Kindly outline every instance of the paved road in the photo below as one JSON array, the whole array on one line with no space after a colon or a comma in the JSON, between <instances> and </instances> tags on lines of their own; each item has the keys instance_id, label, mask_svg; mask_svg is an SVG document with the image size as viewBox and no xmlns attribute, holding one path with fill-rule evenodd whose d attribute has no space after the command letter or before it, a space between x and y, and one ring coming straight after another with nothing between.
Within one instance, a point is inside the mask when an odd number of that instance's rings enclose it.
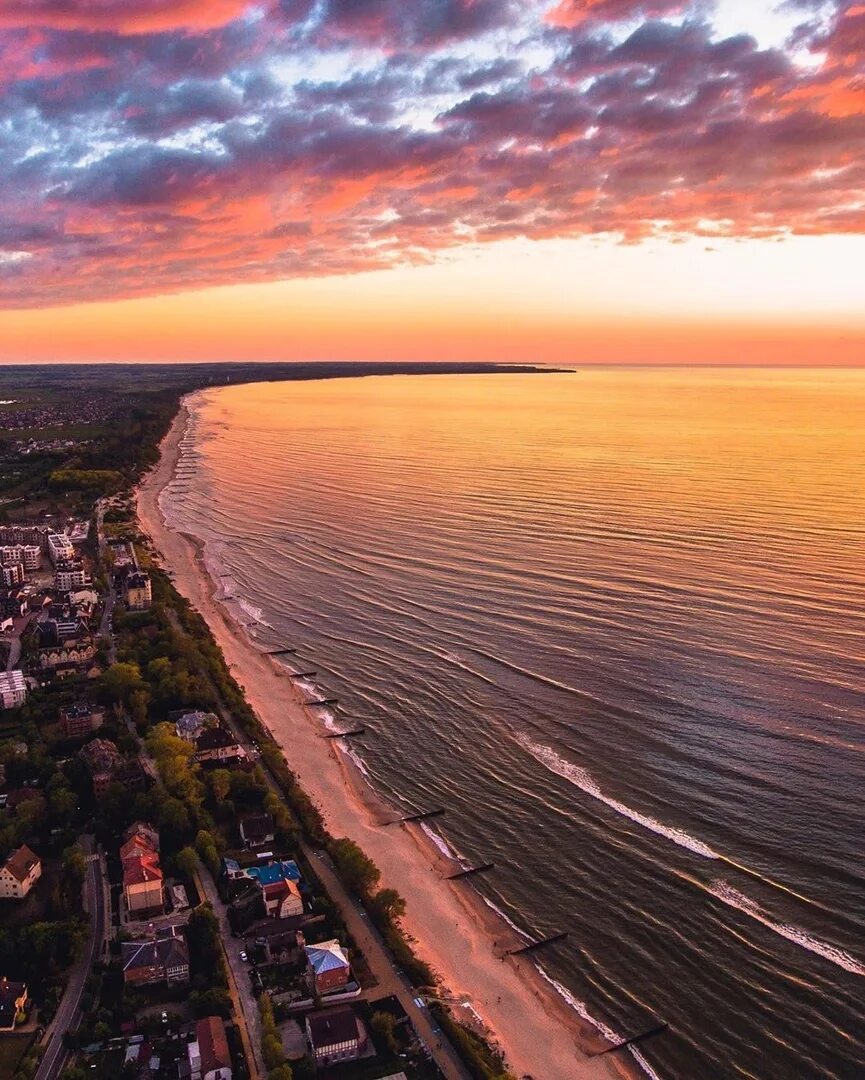
<instances>
[{"instance_id":1,"label":"paved road","mask_svg":"<svg viewBox=\"0 0 865 1080\"><path fill-rule=\"evenodd\" d=\"M378 984L377 992L384 996L395 995L411 1019L420 1036L432 1052L434 1060L447 1080L470 1080L470 1076L461 1059L425 1005L418 1005L415 991L406 977L399 973L384 942L362 906L347 891L327 854L302 845L305 854L331 899L337 905L351 935L363 953Z\"/></svg>"},{"instance_id":2,"label":"paved road","mask_svg":"<svg viewBox=\"0 0 865 1080\"><path fill-rule=\"evenodd\" d=\"M105 943L106 913L104 878L105 869L101 855L93 854L93 838L85 837L81 844L88 859L84 890L85 896L85 908L89 912L91 921L91 933L83 955L74 967L59 1007L43 1041L44 1053L33 1080L54 1080L61 1075L68 1053L62 1042L65 1032L76 1027L79 1020L80 1004L86 980L94 962L101 954Z\"/></svg>"},{"instance_id":3,"label":"paved road","mask_svg":"<svg viewBox=\"0 0 865 1080\"><path fill-rule=\"evenodd\" d=\"M406 977L398 969L382 939L360 903L351 896L340 879L328 855L301 844L304 853L318 875L325 890L339 909L345 923L366 958L370 968L378 983L378 989L383 996L392 995L396 996L430 1050L443 1076L450 1080L471 1080L470 1075L453 1046L425 1006L418 1006L415 1001L416 992ZM253 758L259 757L252 750L250 741L237 726L226 709L220 708L222 717L240 743ZM280 797L284 797L280 787L263 762L258 760L271 789Z\"/></svg>"},{"instance_id":4,"label":"paved road","mask_svg":"<svg viewBox=\"0 0 865 1080\"><path fill-rule=\"evenodd\" d=\"M103 613L99 629L99 635L110 640L108 662L112 664L116 661L116 650L114 637L109 628L109 621L113 612L116 601L113 573L109 570L107 575L108 583L108 592L105 598ZM111 504L111 500L99 500L96 505L96 520L98 547L100 555L104 555L107 543L104 533L104 514Z\"/></svg>"},{"instance_id":5,"label":"paved road","mask_svg":"<svg viewBox=\"0 0 865 1080\"><path fill-rule=\"evenodd\" d=\"M229 989L234 1005L249 1067L251 1080L267 1074L261 1054L262 1039L259 1010L256 999L252 992L249 974L250 966L239 958L244 944L232 935L225 908L209 873L205 871L196 875L196 882L200 895L210 902L219 922L221 940L228 970Z\"/></svg>"}]
</instances>

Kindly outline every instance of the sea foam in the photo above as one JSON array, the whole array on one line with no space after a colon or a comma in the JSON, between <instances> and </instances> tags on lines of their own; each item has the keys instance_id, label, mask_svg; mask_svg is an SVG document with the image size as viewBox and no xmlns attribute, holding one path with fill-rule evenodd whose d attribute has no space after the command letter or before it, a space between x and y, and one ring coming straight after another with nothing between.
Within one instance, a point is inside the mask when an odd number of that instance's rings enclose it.
<instances>
[{"instance_id":1,"label":"sea foam","mask_svg":"<svg viewBox=\"0 0 865 1080\"><path fill-rule=\"evenodd\" d=\"M707 887L710 893L725 904L742 912L786 939L854 974L865 976L865 966L845 951L820 940L795 925L776 922L767 915L757 903L746 896L722 879L717 879Z\"/></svg>"},{"instance_id":2,"label":"sea foam","mask_svg":"<svg viewBox=\"0 0 865 1080\"><path fill-rule=\"evenodd\" d=\"M517 741L537 760L548 769L568 780L586 794L601 802L621 815L651 831L704 858L717 859L719 854L707 845L683 830L665 824L648 815L634 809L604 793L587 769L567 761L550 748L538 745L523 737L518 737Z\"/></svg>"}]
</instances>

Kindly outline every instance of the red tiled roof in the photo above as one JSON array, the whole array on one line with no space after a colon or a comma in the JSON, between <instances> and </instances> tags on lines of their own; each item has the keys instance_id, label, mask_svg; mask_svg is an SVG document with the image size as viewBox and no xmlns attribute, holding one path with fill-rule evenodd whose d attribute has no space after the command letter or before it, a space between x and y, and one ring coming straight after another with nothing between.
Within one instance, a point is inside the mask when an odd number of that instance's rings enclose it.
<instances>
[{"instance_id":1,"label":"red tiled roof","mask_svg":"<svg viewBox=\"0 0 865 1080\"><path fill-rule=\"evenodd\" d=\"M10 854L3 866L20 882L25 881L30 872L40 861L38 856L26 845L22 846Z\"/></svg>"},{"instance_id":2,"label":"red tiled roof","mask_svg":"<svg viewBox=\"0 0 865 1080\"><path fill-rule=\"evenodd\" d=\"M228 1047L224 1024L220 1017L210 1016L199 1021L196 1027L196 1035L199 1046L202 1075L220 1068L229 1068L231 1064L231 1058Z\"/></svg>"}]
</instances>

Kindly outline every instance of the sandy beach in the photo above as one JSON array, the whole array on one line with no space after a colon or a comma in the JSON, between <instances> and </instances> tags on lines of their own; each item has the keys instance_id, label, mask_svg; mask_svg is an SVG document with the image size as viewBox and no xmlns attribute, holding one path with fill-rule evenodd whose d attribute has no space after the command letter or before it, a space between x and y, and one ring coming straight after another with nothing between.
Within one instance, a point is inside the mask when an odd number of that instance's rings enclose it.
<instances>
[{"instance_id":1,"label":"sandy beach","mask_svg":"<svg viewBox=\"0 0 865 1080\"><path fill-rule=\"evenodd\" d=\"M501 941L512 932L484 905L468 883L447 883L443 878L443 855L417 826L383 826L384 809L369 790L360 773L330 740L322 739L320 722L306 710L285 668L258 650L216 597L215 587L204 567L198 543L166 526L159 504L159 495L172 478L188 414L182 407L162 445L160 462L142 482L137 494L139 518L179 590L206 619L234 675L260 719L273 734L333 834L353 838L381 869L381 885L396 888L407 902L404 925L419 955L439 973L446 995L470 1004L506 1057L507 1064L517 1076L529 1075L536 1080L567 1080L644 1075L630 1056L589 1057L606 1045L593 1026L587 1023L549 986L529 959L501 958Z\"/></svg>"}]
</instances>

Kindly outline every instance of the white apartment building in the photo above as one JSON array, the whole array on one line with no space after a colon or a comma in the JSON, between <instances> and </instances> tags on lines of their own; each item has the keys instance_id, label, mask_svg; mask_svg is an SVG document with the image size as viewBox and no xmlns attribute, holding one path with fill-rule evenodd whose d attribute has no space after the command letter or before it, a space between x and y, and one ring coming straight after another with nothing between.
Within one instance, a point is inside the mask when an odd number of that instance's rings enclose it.
<instances>
[{"instance_id":1,"label":"white apartment building","mask_svg":"<svg viewBox=\"0 0 865 1080\"><path fill-rule=\"evenodd\" d=\"M60 562L69 561L74 559L75 553L73 545L71 541L67 535L53 533L48 536L48 542L49 554L52 562L55 566Z\"/></svg>"},{"instance_id":2,"label":"white apartment building","mask_svg":"<svg viewBox=\"0 0 865 1080\"><path fill-rule=\"evenodd\" d=\"M0 705L4 710L22 705L26 699L27 689L22 670L0 671Z\"/></svg>"},{"instance_id":3,"label":"white apartment building","mask_svg":"<svg viewBox=\"0 0 865 1080\"><path fill-rule=\"evenodd\" d=\"M73 589L81 588L88 584L89 580L80 561L71 562L57 562L55 572L55 586L59 591L67 592Z\"/></svg>"},{"instance_id":4,"label":"white apartment building","mask_svg":"<svg viewBox=\"0 0 865 1080\"><path fill-rule=\"evenodd\" d=\"M3 586L8 588L18 585L23 584L25 580L25 574L23 565L19 562L0 565L0 575L2 579Z\"/></svg>"},{"instance_id":5,"label":"white apartment building","mask_svg":"<svg viewBox=\"0 0 865 1080\"><path fill-rule=\"evenodd\" d=\"M31 545L17 544L13 545L0 546L0 563L7 565L21 563L25 570L36 570L40 568L42 552L38 545Z\"/></svg>"}]
</instances>

